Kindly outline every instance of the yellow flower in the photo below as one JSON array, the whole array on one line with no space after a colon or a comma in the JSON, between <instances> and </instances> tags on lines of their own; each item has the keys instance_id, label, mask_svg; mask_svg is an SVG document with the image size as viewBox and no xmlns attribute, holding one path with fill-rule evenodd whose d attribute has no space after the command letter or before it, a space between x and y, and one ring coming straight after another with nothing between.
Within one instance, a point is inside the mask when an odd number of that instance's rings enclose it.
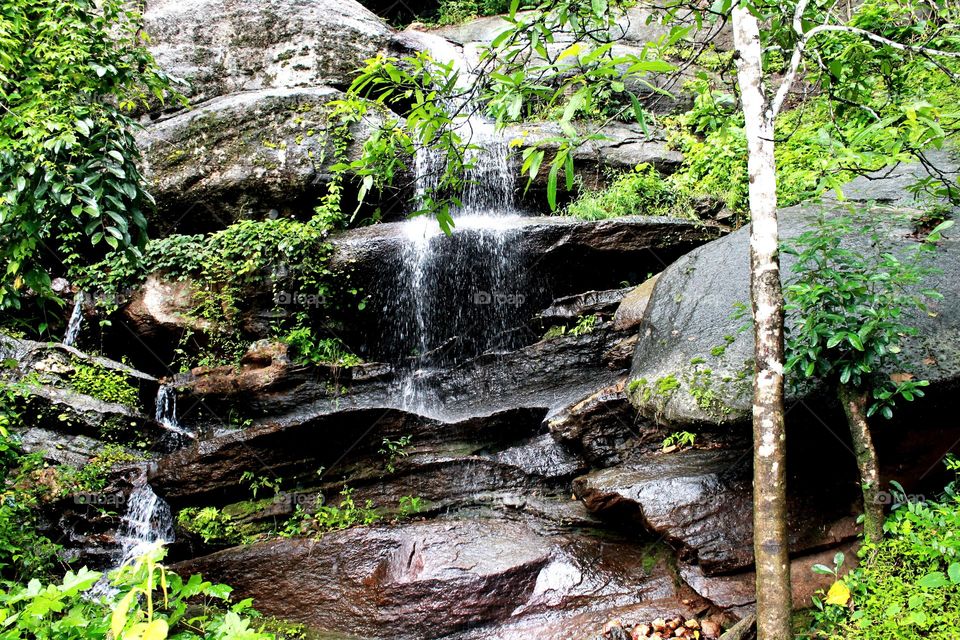
<instances>
[{"instance_id":1,"label":"yellow flower","mask_svg":"<svg viewBox=\"0 0 960 640\"><path fill-rule=\"evenodd\" d=\"M837 580L830 588L827 594L826 604L845 606L848 602L850 598L850 591L843 580Z\"/></svg>"}]
</instances>

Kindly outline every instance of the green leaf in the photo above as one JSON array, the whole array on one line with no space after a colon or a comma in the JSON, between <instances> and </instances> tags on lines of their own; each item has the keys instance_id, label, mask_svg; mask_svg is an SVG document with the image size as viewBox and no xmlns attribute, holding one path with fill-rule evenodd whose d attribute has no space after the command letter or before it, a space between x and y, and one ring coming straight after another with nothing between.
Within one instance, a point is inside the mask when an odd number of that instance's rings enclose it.
<instances>
[{"instance_id":1,"label":"green leaf","mask_svg":"<svg viewBox=\"0 0 960 640\"><path fill-rule=\"evenodd\" d=\"M557 187L558 173L561 166L562 160L555 159L552 165L548 176L547 191L548 203L552 212L557 209Z\"/></svg>"},{"instance_id":2,"label":"green leaf","mask_svg":"<svg viewBox=\"0 0 960 640\"><path fill-rule=\"evenodd\" d=\"M608 7L608 0L592 0L591 4L594 15L598 17L603 17L607 11Z\"/></svg>"},{"instance_id":3,"label":"green leaf","mask_svg":"<svg viewBox=\"0 0 960 640\"><path fill-rule=\"evenodd\" d=\"M951 585L942 571L936 571L927 574L920 579L917 583L919 587L927 589L940 588Z\"/></svg>"},{"instance_id":4,"label":"green leaf","mask_svg":"<svg viewBox=\"0 0 960 640\"><path fill-rule=\"evenodd\" d=\"M950 580L954 585L960 584L960 563L955 562L950 565L947 572Z\"/></svg>"}]
</instances>

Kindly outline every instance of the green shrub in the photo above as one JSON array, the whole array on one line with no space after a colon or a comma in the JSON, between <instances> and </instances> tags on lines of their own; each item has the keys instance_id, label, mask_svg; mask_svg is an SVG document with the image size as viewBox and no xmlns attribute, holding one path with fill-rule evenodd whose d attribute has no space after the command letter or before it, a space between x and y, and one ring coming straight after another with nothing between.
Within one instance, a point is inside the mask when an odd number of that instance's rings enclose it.
<instances>
[{"instance_id":1,"label":"green shrub","mask_svg":"<svg viewBox=\"0 0 960 640\"><path fill-rule=\"evenodd\" d=\"M184 580L159 563L165 550L158 548L111 574L111 582L117 593L105 598L95 596L93 591L103 574L83 568L49 584L33 581L29 585L11 584L0 590L0 607L5 615L0 623L5 638L55 638L59 640L95 640L145 638L163 640L169 637L198 640L275 640L276 636L263 632L249 599L233 603L229 599L232 589L228 586L204 581L199 574Z\"/></svg>"},{"instance_id":2,"label":"green shrub","mask_svg":"<svg viewBox=\"0 0 960 640\"><path fill-rule=\"evenodd\" d=\"M349 528L360 525L368 526L382 519L382 515L374 507L372 501L368 500L362 505L357 505L353 497L354 489L348 486L344 486L340 493L341 498L338 506L318 504L315 513L308 513L299 504L281 532L281 536L290 537L314 533L318 538L325 533Z\"/></svg>"},{"instance_id":3,"label":"green shrub","mask_svg":"<svg viewBox=\"0 0 960 640\"><path fill-rule=\"evenodd\" d=\"M350 351L338 338L319 338L310 327L299 327L290 331L283 338L283 342L290 347L291 357L294 361L302 364L321 365L332 365L342 367L349 367L361 364L362 360Z\"/></svg>"},{"instance_id":4,"label":"green shrub","mask_svg":"<svg viewBox=\"0 0 960 640\"><path fill-rule=\"evenodd\" d=\"M477 17L505 14L509 12L510 0L442 0L435 17L427 16L421 17L421 21L438 25L450 25L462 23ZM526 8L538 5L535 0L521 0L520 7Z\"/></svg>"},{"instance_id":5,"label":"green shrub","mask_svg":"<svg viewBox=\"0 0 960 640\"><path fill-rule=\"evenodd\" d=\"M231 517L215 507L186 507L177 514L177 523L185 530L197 534L206 543L214 543L239 544L245 541L245 537Z\"/></svg>"},{"instance_id":6,"label":"green shrub","mask_svg":"<svg viewBox=\"0 0 960 640\"><path fill-rule=\"evenodd\" d=\"M132 408L137 408L139 404L139 394L137 388L130 384L127 374L122 371L114 370L92 363L86 363L76 360L73 363L73 371L69 380L70 386L79 393L85 394L106 402L122 404Z\"/></svg>"},{"instance_id":7,"label":"green shrub","mask_svg":"<svg viewBox=\"0 0 960 640\"><path fill-rule=\"evenodd\" d=\"M562 215L568 215L587 220L599 220L614 217L637 215L688 217L692 216L689 198L679 189L669 183L650 164L641 164L632 172L624 173L616 177L607 188L597 191L583 193L562 211Z\"/></svg>"},{"instance_id":8,"label":"green shrub","mask_svg":"<svg viewBox=\"0 0 960 640\"><path fill-rule=\"evenodd\" d=\"M831 589L833 598L821 596L814 600L815 610L812 637L836 640L912 640L916 639L955 640L960 609L960 497L951 492L938 501L910 502L895 509L884 525L887 537L876 543L865 543L860 552L863 564L843 577L840 585ZM823 573L833 573L829 568L819 566L814 569Z\"/></svg>"},{"instance_id":9,"label":"green shrub","mask_svg":"<svg viewBox=\"0 0 960 640\"><path fill-rule=\"evenodd\" d=\"M62 274L64 265L82 264L110 249L137 253L145 238L146 214L154 205L138 166L141 156L132 132L139 126L130 113L168 95L170 79L158 68L142 37L142 19L128 4L119 0L5 0L0 16L0 182L3 186L0 215L0 309L20 308L21 296L28 288L44 297L53 297L50 274Z\"/></svg>"}]
</instances>

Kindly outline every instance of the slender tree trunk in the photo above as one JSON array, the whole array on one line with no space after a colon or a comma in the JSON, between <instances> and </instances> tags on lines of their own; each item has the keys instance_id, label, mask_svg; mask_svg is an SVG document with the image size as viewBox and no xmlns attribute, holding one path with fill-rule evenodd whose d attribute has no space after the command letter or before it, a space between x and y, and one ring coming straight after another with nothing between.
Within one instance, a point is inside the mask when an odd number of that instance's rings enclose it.
<instances>
[{"instance_id":1,"label":"slender tree trunk","mask_svg":"<svg viewBox=\"0 0 960 640\"><path fill-rule=\"evenodd\" d=\"M877 457L866 416L868 392L852 388L847 385L839 385L838 394L846 415L859 472L864 502L864 535L868 540L879 541L883 534L883 505L879 497L879 475Z\"/></svg>"},{"instance_id":2,"label":"slender tree trunk","mask_svg":"<svg viewBox=\"0 0 960 640\"><path fill-rule=\"evenodd\" d=\"M792 637L791 626L792 595L790 582L786 514L786 448L784 422L784 371L783 298L780 278L773 115L766 98L763 80L759 26L757 19L740 5L733 10L733 28L748 147L749 197L751 220L750 256L751 268L751 297L754 321L756 365L753 400L754 460L754 547L756 566L757 624L758 640L788 640Z\"/></svg>"}]
</instances>

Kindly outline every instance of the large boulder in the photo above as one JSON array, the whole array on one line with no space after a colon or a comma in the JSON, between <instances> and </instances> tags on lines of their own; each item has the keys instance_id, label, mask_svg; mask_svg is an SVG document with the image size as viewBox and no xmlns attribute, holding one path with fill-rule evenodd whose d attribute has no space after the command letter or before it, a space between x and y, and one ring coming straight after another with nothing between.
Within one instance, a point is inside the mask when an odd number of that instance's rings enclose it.
<instances>
[{"instance_id":1,"label":"large boulder","mask_svg":"<svg viewBox=\"0 0 960 640\"><path fill-rule=\"evenodd\" d=\"M645 455L629 463L593 472L576 480L574 490L592 511L621 519L633 518L645 529L667 540L680 549L688 560L697 563L706 574L711 575L749 568L753 563L753 536L750 450L686 450L667 454ZM808 484L798 487L792 492L789 510L791 551L797 552L834 546L855 537L857 530L854 518L850 515L853 496L848 486L843 492L832 486L818 492Z\"/></svg>"},{"instance_id":2,"label":"large boulder","mask_svg":"<svg viewBox=\"0 0 960 640\"><path fill-rule=\"evenodd\" d=\"M180 573L202 572L204 577L232 584L241 597L253 596L261 612L304 623L316 630L374 638L420 639L445 637L462 631L465 637L519 639L535 637L547 640L591 636L611 614L631 607L656 617L678 613L689 615L704 602L693 595L681 602L665 564L645 549L610 541L578 536L542 536L526 524L506 521L451 519L389 527L358 528L328 534L319 540L278 540L237 547L175 566Z\"/></svg>"},{"instance_id":3,"label":"large boulder","mask_svg":"<svg viewBox=\"0 0 960 640\"><path fill-rule=\"evenodd\" d=\"M144 170L158 204L159 214L155 223L160 233L209 231L220 229L241 217L258 217L309 213L332 179L331 167L339 161L335 150L339 123L329 120L327 104L344 96L340 91L327 87L267 88L236 93L211 100L195 109L149 125L138 134L138 142L144 154ZM360 144L382 120L372 111L369 116L351 126L348 159L355 159L360 152Z\"/></svg>"},{"instance_id":4,"label":"large boulder","mask_svg":"<svg viewBox=\"0 0 960 640\"><path fill-rule=\"evenodd\" d=\"M270 89L328 85L343 88L348 86L366 59L392 51L396 44L393 31L378 17L353 0L281 0L270 2L251 0L202 0L191 2L176 0L149 0L144 16L145 28L151 39L150 49L160 65L170 74L186 81L185 94L195 104L232 93Z\"/></svg>"},{"instance_id":5,"label":"large boulder","mask_svg":"<svg viewBox=\"0 0 960 640\"><path fill-rule=\"evenodd\" d=\"M743 422L750 418L753 336L745 327L749 319L749 227L690 252L666 269L657 282L639 329L640 336L631 373L632 400L643 413L675 426ZM960 238L949 232L937 251L936 266L942 271L924 282L944 295L943 301L934 302L930 314L913 314L911 318L921 335L906 342L904 354L913 374L931 381L933 391L953 389L960 383L960 353L955 346L960 340ZM884 229L891 241L905 249L917 243L910 224L897 221L897 217L918 214L905 187L923 173L917 166L910 166L885 174L858 179L846 186L847 202L841 203L831 198L780 210L780 237L787 241L810 229L819 214L839 212L852 205L860 209L876 205L871 214L888 220ZM790 403L815 400L816 387L790 387ZM782 253L782 277L789 282L794 257ZM848 238L851 247L869 251L869 237ZM948 170L955 165L945 155L934 155L934 161Z\"/></svg>"}]
</instances>

